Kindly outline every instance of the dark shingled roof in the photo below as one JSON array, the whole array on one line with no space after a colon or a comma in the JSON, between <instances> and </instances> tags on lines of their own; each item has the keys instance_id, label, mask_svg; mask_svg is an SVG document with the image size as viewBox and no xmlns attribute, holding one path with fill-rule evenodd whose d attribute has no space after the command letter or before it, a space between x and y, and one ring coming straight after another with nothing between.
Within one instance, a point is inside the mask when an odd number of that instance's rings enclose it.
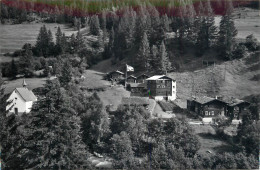
<instances>
[{"instance_id":1,"label":"dark shingled roof","mask_svg":"<svg viewBox=\"0 0 260 170\"><path fill-rule=\"evenodd\" d=\"M231 97L232 98L228 97L225 97L221 100L223 101L227 103L228 103L229 106L235 106L243 103L250 104L249 102L242 100Z\"/></svg>"},{"instance_id":2,"label":"dark shingled roof","mask_svg":"<svg viewBox=\"0 0 260 170\"><path fill-rule=\"evenodd\" d=\"M196 97L191 100L193 100L201 104L204 104L210 102L214 100L215 100L217 99L205 96L200 96L198 97L197 95Z\"/></svg>"},{"instance_id":3,"label":"dark shingled roof","mask_svg":"<svg viewBox=\"0 0 260 170\"><path fill-rule=\"evenodd\" d=\"M24 88L17 88L15 89L26 102L29 101L36 101L37 99L37 98L32 91L28 89L23 87Z\"/></svg>"},{"instance_id":4,"label":"dark shingled roof","mask_svg":"<svg viewBox=\"0 0 260 170\"><path fill-rule=\"evenodd\" d=\"M204 96L197 96L191 99L191 100L195 101L201 104L205 104L208 103L212 101L218 101L223 103L227 103L226 102L215 98Z\"/></svg>"},{"instance_id":5,"label":"dark shingled roof","mask_svg":"<svg viewBox=\"0 0 260 170\"><path fill-rule=\"evenodd\" d=\"M131 75L127 77L127 79L132 78L136 79L137 78L133 75Z\"/></svg>"},{"instance_id":6,"label":"dark shingled roof","mask_svg":"<svg viewBox=\"0 0 260 170\"><path fill-rule=\"evenodd\" d=\"M149 105L149 98L139 97L124 97L123 99L122 97L122 102L120 102L124 105Z\"/></svg>"}]
</instances>

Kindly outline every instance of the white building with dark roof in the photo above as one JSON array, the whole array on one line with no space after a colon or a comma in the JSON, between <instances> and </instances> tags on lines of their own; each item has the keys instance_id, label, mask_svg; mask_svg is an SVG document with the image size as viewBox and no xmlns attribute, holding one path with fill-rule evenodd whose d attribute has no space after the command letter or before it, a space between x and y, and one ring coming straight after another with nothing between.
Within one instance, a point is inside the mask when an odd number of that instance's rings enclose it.
<instances>
[{"instance_id":1,"label":"white building with dark roof","mask_svg":"<svg viewBox=\"0 0 260 170\"><path fill-rule=\"evenodd\" d=\"M168 100L172 101L176 99L176 92L177 94L176 87L176 81L173 79L165 75L156 75L146 79L147 83L147 88L149 93L149 97L153 98L157 101L164 100Z\"/></svg>"},{"instance_id":2,"label":"white building with dark roof","mask_svg":"<svg viewBox=\"0 0 260 170\"><path fill-rule=\"evenodd\" d=\"M23 113L29 113L31 110L32 106L35 101L37 101L37 98L32 91L27 88L27 85L24 79L23 81L23 87L18 88L14 89L7 100L8 104L6 108L10 113L14 113L18 115L18 114L20 115Z\"/></svg>"}]
</instances>

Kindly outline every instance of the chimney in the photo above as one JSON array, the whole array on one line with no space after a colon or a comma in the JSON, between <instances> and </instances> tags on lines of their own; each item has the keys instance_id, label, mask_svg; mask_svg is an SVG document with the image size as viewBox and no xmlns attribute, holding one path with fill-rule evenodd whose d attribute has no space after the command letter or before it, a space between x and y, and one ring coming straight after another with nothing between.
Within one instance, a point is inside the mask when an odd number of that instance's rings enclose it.
<instances>
[{"instance_id":1,"label":"chimney","mask_svg":"<svg viewBox=\"0 0 260 170\"><path fill-rule=\"evenodd\" d=\"M25 79L23 79L23 84L22 85L25 89L27 87L27 83L26 83Z\"/></svg>"}]
</instances>

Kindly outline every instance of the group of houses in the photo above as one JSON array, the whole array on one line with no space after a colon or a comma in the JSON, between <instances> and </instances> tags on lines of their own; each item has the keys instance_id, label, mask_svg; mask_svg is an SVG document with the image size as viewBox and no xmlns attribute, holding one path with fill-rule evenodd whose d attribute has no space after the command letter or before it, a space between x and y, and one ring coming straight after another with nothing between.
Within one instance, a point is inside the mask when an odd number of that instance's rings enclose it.
<instances>
[{"instance_id":1,"label":"group of houses","mask_svg":"<svg viewBox=\"0 0 260 170\"><path fill-rule=\"evenodd\" d=\"M156 101L166 100L167 101L172 101L176 99L176 81L169 77L165 75L157 75L149 77L149 76L145 74L141 74L137 76L132 75L128 76L126 80L127 86L131 92L131 93L135 94L134 97L128 98L122 100L124 104L131 103L131 104L140 102L143 106L148 107L146 106L150 104L148 99L153 99ZM251 104L243 100L233 98L223 97L215 97L215 98L203 96L201 97L197 96L191 98L187 100L187 109L191 112L193 112L202 118L202 121L206 123L214 122L216 117L221 116L229 117L233 120L241 121L243 115L250 105ZM27 88L27 84L24 79L21 87L15 88L10 94L8 100L7 99L8 104L6 108L10 113L15 113L16 115L20 115L23 113L30 113L33 103L37 101L37 97L32 91ZM119 83L124 79L124 74L119 71L115 71L108 74L109 78Z\"/></svg>"},{"instance_id":2,"label":"group of houses","mask_svg":"<svg viewBox=\"0 0 260 170\"><path fill-rule=\"evenodd\" d=\"M137 75L133 75L133 74L126 77L124 73L120 71L116 70L111 72L107 74L107 79L111 81L113 85L115 83L120 83L124 84L129 91L131 91L131 95L134 96L147 97L155 99L157 101L163 100L172 101L176 99L176 92L177 94L176 87L176 81L173 79L165 75L158 75L150 76L144 73L142 74Z\"/></svg>"},{"instance_id":3,"label":"group of houses","mask_svg":"<svg viewBox=\"0 0 260 170\"><path fill-rule=\"evenodd\" d=\"M204 96L200 97L194 97L190 99L187 100L187 109L197 114L202 117L202 121L208 123L212 123L214 122L216 117L221 116L229 117L230 118L234 121L241 121L243 115L250 105L250 103L246 101L234 98L222 97L217 97L213 98L211 97Z\"/></svg>"}]
</instances>

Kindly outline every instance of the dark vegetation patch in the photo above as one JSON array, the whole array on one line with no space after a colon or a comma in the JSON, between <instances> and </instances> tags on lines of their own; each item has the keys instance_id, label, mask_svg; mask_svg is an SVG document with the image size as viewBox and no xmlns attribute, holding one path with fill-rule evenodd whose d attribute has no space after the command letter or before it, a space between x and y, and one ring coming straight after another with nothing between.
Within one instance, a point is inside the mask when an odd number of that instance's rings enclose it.
<instances>
[{"instance_id":1,"label":"dark vegetation patch","mask_svg":"<svg viewBox=\"0 0 260 170\"><path fill-rule=\"evenodd\" d=\"M254 75L250 80L255 81L259 81L260 79L260 74L256 74L258 75Z\"/></svg>"},{"instance_id":2,"label":"dark vegetation patch","mask_svg":"<svg viewBox=\"0 0 260 170\"><path fill-rule=\"evenodd\" d=\"M258 64L255 64L248 68L249 71L256 71L260 69L260 63L256 63Z\"/></svg>"}]
</instances>

